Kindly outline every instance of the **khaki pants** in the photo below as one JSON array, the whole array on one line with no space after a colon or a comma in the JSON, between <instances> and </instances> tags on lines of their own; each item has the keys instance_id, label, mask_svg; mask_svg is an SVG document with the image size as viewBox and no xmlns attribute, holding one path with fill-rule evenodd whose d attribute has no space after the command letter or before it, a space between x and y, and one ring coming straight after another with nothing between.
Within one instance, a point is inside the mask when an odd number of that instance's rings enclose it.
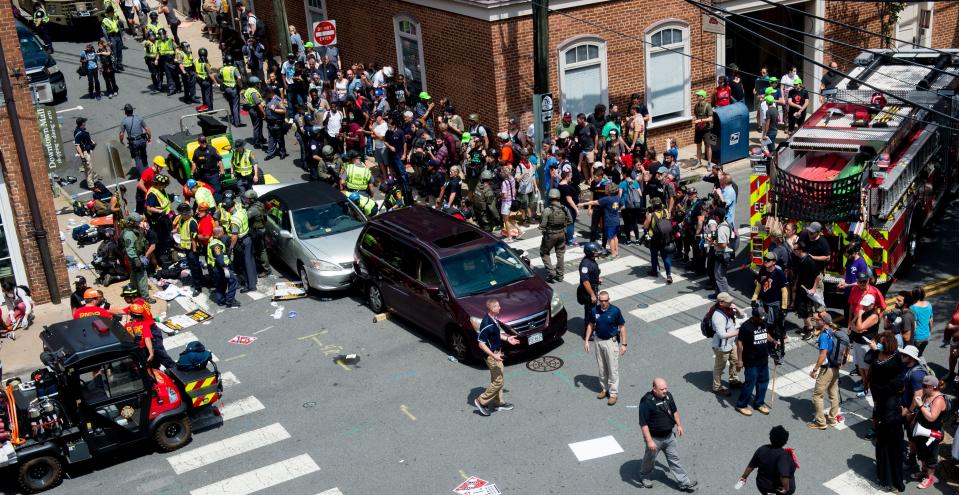
<instances>
[{"instance_id":1,"label":"khaki pants","mask_svg":"<svg viewBox=\"0 0 959 495\"><path fill-rule=\"evenodd\" d=\"M91 162L92 158L91 152L87 151L83 151L79 156L81 161L81 171L84 173L88 188L92 189L97 178L98 178L94 170Z\"/></svg>"},{"instance_id":2,"label":"khaki pants","mask_svg":"<svg viewBox=\"0 0 959 495\"><path fill-rule=\"evenodd\" d=\"M618 369L619 347L618 342L614 339L601 340L597 338L595 341L596 355L599 372L599 377L600 387L608 392L610 396L618 396L618 390L619 374Z\"/></svg>"},{"instance_id":3,"label":"khaki pants","mask_svg":"<svg viewBox=\"0 0 959 495\"><path fill-rule=\"evenodd\" d=\"M712 391L717 391L721 389L722 385L721 381L724 370L728 364L729 383L739 382L738 375L736 370L737 360L737 355L735 350L724 352L713 348L714 354L714 361Z\"/></svg>"},{"instance_id":4,"label":"khaki pants","mask_svg":"<svg viewBox=\"0 0 959 495\"><path fill-rule=\"evenodd\" d=\"M556 278L562 278L563 276L565 247L566 249L565 238L565 232L559 231L560 232L544 233L543 235L540 248L541 258L547 273L547 277L552 276ZM550 257L550 253L554 248L556 252L557 263L554 270Z\"/></svg>"},{"instance_id":5,"label":"khaki pants","mask_svg":"<svg viewBox=\"0 0 959 495\"><path fill-rule=\"evenodd\" d=\"M838 415L840 410L839 395L839 380L840 374L838 368L826 367L822 367L816 381L813 393L813 400L815 408L815 423L819 425L834 424L837 422L836 416ZM830 408L828 418L824 413L824 402L823 397L828 390L830 404Z\"/></svg>"},{"instance_id":6,"label":"khaki pants","mask_svg":"<svg viewBox=\"0 0 959 495\"><path fill-rule=\"evenodd\" d=\"M494 406L504 404L503 393L504 379L503 362L497 360L492 357L486 356L486 363L490 371L491 383L484 392L478 399L480 404L484 406L492 403Z\"/></svg>"}]
</instances>

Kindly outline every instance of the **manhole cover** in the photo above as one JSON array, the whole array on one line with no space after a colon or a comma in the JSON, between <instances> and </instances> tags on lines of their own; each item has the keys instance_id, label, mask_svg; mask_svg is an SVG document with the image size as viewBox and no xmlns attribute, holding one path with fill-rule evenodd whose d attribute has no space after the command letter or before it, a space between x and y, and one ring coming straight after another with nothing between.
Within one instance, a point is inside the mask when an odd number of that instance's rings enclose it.
<instances>
[{"instance_id":1,"label":"manhole cover","mask_svg":"<svg viewBox=\"0 0 959 495\"><path fill-rule=\"evenodd\" d=\"M526 365L529 370L536 372L549 372L554 371L562 367L564 363L563 360L558 357L552 356L544 356L527 362Z\"/></svg>"}]
</instances>

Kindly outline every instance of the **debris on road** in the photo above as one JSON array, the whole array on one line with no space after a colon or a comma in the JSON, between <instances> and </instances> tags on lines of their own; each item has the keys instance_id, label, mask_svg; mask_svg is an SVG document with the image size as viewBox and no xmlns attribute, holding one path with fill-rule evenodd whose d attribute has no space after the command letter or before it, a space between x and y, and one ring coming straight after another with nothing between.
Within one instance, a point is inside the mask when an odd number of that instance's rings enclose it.
<instances>
[{"instance_id":1,"label":"debris on road","mask_svg":"<svg viewBox=\"0 0 959 495\"><path fill-rule=\"evenodd\" d=\"M272 300L289 300L303 298L307 296L307 290L301 282L280 282L275 284L272 296Z\"/></svg>"}]
</instances>

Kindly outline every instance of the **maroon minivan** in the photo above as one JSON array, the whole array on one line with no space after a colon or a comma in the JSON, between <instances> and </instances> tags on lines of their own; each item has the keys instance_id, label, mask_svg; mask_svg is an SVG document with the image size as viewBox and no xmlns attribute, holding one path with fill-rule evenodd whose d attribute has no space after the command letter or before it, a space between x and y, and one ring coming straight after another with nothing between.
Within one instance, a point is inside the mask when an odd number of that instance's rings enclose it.
<instances>
[{"instance_id":1,"label":"maroon minivan","mask_svg":"<svg viewBox=\"0 0 959 495\"><path fill-rule=\"evenodd\" d=\"M486 312L486 300L497 298L501 306L500 319L508 330L520 339L516 347L503 342L507 356L529 350L562 337L567 328L567 314L563 304L550 286L504 243L473 225L435 209L424 207L411 207L388 212L371 218L359 236L354 256L358 278L371 309L377 313L389 311L444 339L452 355L462 361L475 360L483 355L477 344L478 325Z\"/></svg>"}]
</instances>

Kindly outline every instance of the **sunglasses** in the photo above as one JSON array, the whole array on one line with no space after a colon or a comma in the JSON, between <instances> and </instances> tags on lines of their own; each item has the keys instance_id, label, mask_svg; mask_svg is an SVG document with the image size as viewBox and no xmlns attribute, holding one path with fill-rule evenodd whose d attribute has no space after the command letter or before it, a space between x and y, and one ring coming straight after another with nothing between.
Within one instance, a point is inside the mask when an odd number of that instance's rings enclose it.
<instances>
[{"instance_id":1,"label":"sunglasses","mask_svg":"<svg viewBox=\"0 0 959 495\"><path fill-rule=\"evenodd\" d=\"M598 301L601 303L607 303L611 301L608 299L599 299Z\"/></svg>"}]
</instances>

